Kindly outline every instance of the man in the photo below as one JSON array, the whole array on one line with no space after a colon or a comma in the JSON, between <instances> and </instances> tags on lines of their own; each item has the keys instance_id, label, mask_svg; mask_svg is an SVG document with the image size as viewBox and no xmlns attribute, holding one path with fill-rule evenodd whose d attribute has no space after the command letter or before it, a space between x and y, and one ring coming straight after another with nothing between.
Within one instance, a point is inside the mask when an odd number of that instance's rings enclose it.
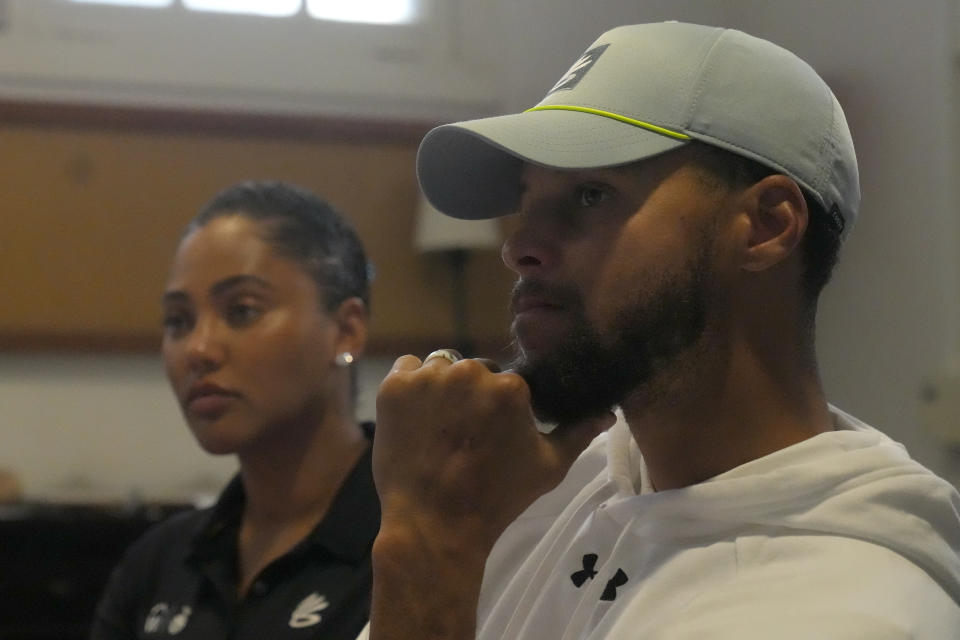
<instances>
[{"instance_id":1,"label":"man","mask_svg":"<svg viewBox=\"0 0 960 640\"><path fill-rule=\"evenodd\" d=\"M496 373L447 351L400 358L380 389L374 467L384 513L374 552L373 638L480 638L827 639L960 638L960 496L882 434L827 404L815 363L814 321L817 299L857 214L860 196L853 144L840 105L811 67L776 45L739 32L677 23L625 26L602 35L534 108L525 113L439 127L425 137L417 161L423 191L439 210L459 218L518 215L502 256L518 276L512 302L518 356L510 372ZM548 436L537 431L535 418L558 425ZM619 405L625 420L613 425L612 406Z\"/></svg>"}]
</instances>

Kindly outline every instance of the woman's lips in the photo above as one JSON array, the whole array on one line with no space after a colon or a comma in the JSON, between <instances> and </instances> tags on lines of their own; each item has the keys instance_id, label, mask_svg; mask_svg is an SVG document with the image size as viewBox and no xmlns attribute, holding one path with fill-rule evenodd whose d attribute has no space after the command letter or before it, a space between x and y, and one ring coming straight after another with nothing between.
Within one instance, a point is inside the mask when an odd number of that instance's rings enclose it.
<instances>
[{"instance_id":1,"label":"woman's lips","mask_svg":"<svg viewBox=\"0 0 960 640\"><path fill-rule=\"evenodd\" d=\"M191 414L206 418L213 418L217 417L227 410L240 394L210 382L196 384L189 389L185 405L187 409Z\"/></svg>"},{"instance_id":2,"label":"woman's lips","mask_svg":"<svg viewBox=\"0 0 960 640\"><path fill-rule=\"evenodd\" d=\"M198 395L189 400L187 404L187 408L190 413L205 418L213 418L218 417L224 413L237 398L236 394L226 393L209 393L211 394Z\"/></svg>"}]
</instances>

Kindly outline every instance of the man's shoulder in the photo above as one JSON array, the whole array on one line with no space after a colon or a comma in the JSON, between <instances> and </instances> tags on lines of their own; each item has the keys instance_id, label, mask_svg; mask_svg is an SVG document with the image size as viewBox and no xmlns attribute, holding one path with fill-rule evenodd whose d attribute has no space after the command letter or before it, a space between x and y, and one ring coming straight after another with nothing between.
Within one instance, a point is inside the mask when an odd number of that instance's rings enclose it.
<instances>
[{"instance_id":1,"label":"man's shoulder","mask_svg":"<svg viewBox=\"0 0 960 640\"><path fill-rule=\"evenodd\" d=\"M700 593L671 627L675 635L666 635L671 640L685 640L704 637L721 639L773 637L785 639L827 638L831 640L856 640L867 637L888 640L960 640L960 608L947 591L927 572L895 551L868 541L836 536L799 535L749 538L738 540L736 575L730 582ZM629 625L629 615L620 622Z\"/></svg>"}]
</instances>

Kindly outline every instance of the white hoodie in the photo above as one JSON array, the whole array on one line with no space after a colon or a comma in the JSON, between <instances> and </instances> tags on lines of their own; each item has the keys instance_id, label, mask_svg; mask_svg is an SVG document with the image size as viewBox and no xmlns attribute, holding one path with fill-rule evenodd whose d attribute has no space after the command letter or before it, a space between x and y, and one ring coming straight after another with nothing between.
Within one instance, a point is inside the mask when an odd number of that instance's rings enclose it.
<instances>
[{"instance_id":1,"label":"white hoodie","mask_svg":"<svg viewBox=\"0 0 960 640\"><path fill-rule=\"evenodd\" d=\"M488 560L478 618L478 637L487 640L641 639L646 640L960 640L960 498L954 488L909 458L902 446L854 418L832 408L836 429L738 467L699 485L652 493L641 456L625 424L621 422L590 445L558 488L535 502L501 537Z\"/></svg>"}]
</instances>

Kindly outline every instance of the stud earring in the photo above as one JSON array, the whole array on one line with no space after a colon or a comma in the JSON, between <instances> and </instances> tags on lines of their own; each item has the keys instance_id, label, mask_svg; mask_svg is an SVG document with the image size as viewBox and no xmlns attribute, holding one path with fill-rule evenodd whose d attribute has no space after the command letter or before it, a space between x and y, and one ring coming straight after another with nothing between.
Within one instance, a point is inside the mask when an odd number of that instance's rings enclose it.
<instances>
[{"instance_id":1,"label":"stud earring","mask_svg":"<svg viewBox=\"0 0 960 640\"><path fill-rule=\"evenodd\" d=\"M347 352L342 352L336 355L335 364L339 367L348 367L355 361L354 357L351 353Z\"/></svg>"}]
</instances>

